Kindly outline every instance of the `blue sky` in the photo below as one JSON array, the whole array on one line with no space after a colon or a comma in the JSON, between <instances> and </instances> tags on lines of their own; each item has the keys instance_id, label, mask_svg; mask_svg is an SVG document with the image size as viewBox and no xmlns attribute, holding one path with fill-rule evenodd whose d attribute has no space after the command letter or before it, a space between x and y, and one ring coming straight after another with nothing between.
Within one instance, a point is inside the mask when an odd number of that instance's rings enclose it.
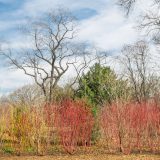
<instances>
[{"instance_id":1,"label":"blue sky","mask_svg":"<svg viewBox=\"0 0 160 160\"><path fill-rule=\"evenodd\" d=\"M94 45L99 48L109 51L116 51L118 52L125 43L130 43L134 42L137 38L137 33L134 29L135 22L130 18L126 18L121 10L114 4L114 0L76 0L78 1L72 0L0 0L0 34L1 44L2 42L5 46L6 42L12 48L18 49L27 46L29 42L27 41L19 31L19 27L26 24L28 20L39 17L43 16L43 14L60 6L69 9L77 18L79 22L79 26L80 30L78 36L78 41L85 41L90 43ZM4 59L0 58L0 95L8 93L21 86L33 82L29 78L25 76L21 71L17 71L9 69L4 65Z\"/></svg>"}]
</instances>

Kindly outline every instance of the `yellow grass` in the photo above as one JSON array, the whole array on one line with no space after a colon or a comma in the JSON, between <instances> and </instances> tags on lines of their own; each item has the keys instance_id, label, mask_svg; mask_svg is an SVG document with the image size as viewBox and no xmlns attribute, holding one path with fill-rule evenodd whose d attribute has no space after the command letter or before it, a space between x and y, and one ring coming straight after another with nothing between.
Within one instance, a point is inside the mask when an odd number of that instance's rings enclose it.
<instances>
[{"instance_id":1,"label":"yellow grass","mask_svg":"<svg viewBox=\"0 0 160 160\"><path fill-rule=\"evenodd\" d=\"M22 156L18 157L14 156L6 157L8 156L2 157L0 157L0 160L160 160L160 155L133 155L135 154L131 155L113 155L103 154L95 155L91 154L93 155L77 155L69 156L71 155L57 156Z\"/></svg>"}]
</instances>

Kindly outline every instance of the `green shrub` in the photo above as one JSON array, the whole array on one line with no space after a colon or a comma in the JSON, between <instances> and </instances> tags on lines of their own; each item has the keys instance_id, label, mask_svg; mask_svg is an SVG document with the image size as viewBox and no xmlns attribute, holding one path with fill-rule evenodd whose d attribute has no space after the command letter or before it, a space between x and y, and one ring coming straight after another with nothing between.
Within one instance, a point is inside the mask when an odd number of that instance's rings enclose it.
<instances>
[{"instance_id":1,"label":"green shrub","mask_svg":"<svg viewBox=\"0 0 160 160\"><path fill-rule=\"evenodd\" d=\"M6 154L13 154L14 153L14 149L12 147L6 146L2 148L2 151Z\"/></svg>"}]
</instances>

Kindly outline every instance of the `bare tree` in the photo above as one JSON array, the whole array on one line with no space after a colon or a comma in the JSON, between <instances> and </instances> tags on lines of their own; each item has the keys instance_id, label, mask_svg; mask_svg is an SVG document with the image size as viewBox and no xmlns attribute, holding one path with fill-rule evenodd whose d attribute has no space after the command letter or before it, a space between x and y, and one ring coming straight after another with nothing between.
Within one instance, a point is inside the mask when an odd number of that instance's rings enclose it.
<instances>
[{"instance_id":1,"label":"bare tree","mask_svg":"<svg viewBox=\"0 0 160 160\"><path fill-rule=\"evenodd\" d=\"M160 45L160 14L156 11L157 12L153 11L148 11L146 14L141 17L140 23L138 27L142 30L143 30L146 35L147 36L151 38L156 45Z\"/></svg>"},{"instance_id":2,"label":"bare tree","mask_svg":"<svg viewBox=\"0 0 160 160\"><path fill-rule=\"evenodd\" d=\"M125 9L127 15L129 15L129 14L132 8L133 9L135 5L136 8L135 3L139 1L139 2L142 0L117 0L118 5ZM153 6L158 6L158 8L160 4L160 0L150 0L153 2ZM145 2L145 0L142 1Z\"/></svg>"},{"instance_id":3,"label":"bare tree","mask_svg":"<svg viewBox=\"0 0 160 160\"><path fill-rule=\"evenodd\" d=\"M32 37L33 43L32 48L28 50L25 49L21 54L15 56L11 50L9 54L4 53L5 56L10 60L10 64L15 66L18 70L19 69L23 70L25 74L32 77L35 81L38 86L41 87L46 98L49 96L49 101L51 101L51 97L52 95L53 89L57 84L62 75L67 71L70 62L67 60L64 66L63 61L67 59L75 53L69 52L69 43L74 37L75 30L74 29L74 21L72 16L59 9L58 13L50 13L46 20L32 23L31 30L28 31ZM47 88L49 88L49 93L47 93Z\"/></svg>"},{"instance_id":4,"label":"bare tree","mask_svg":"<svg viewBox=\"0 0 160 160\"><path fill-rule=\"evenodd\" d=\"M147 36L149 35L153 39L156 44L160 44L160 17L159 10L160 4L160 0L151 0L152 4L152 10L148 8L148 10L143 11L142 15L140 17L140 21L139 28L144 30ZM127 14L128 15L131 9L137 1L139 1L141 0L118 0L118 4L124 8L126 10ZM146 2L144 1L142 1L142 2Z\"/></svg>"},{"instance_id":5,"label":"bare tree","mask_svg":"<svg viewBox=\"0 0 160 160\"><path fill-rule=\"evenodd\" d=\"M7 96L8 101L11 105L15 106L19 105L17 106L36 106L34 105L38 106L41 105L44 101L44 96L41 90L38 86L34 84L35 85L26 85L16 90L12 93Z\"/></svg>"},{"instance_id":6,"label":"bare tree","mask_svg":"<svg viewBox=\"0 0 160 160\"><path fill-rule=\"evenodd\" d=\"M139 17L139 21L137 25L137 29L138 29L143 32L141 33L150 40L151 40L152 43L156 48L158 52L152 56L155 58L154 62L156 67L158 68L157 65L157 59L159 59L160 58L159 54L160 40L160 14L159 10L160 4L160 0L151 0L151 5L147 7L149 8L142 11L141 9L141 15ZM130 11L131 10L129 9L134 7L133 5L135 5L135 9L136 11L136 5L137 7L138 3L136 4L134 3L139 2L145 3L145 1L143 0L118 0L120 6L121 5L127 12L128 15Z\"/></svg>"},{"instance_id":7,"label":"bare tree","mask_svg":"<svg viewBox=\"0 0 160 160\"><path fill-rule=\"evenodd\" d=\"M32 23L31 27L26 29L27 33L31 36L31 45L29 49L25 48L22 52L18 53L13 50L9 50L9 52L4 52L3 54L9 61L11 66L13 66L23 71L27 75L33 78L36 83L42 90L45 97L47 101L51 102L52 100L54 89L59 81L62 77L68 70L71 65L75 68L76 74L75 79L72 85L76 82L77 79L80 75L94 59L93 57L88 54L89 50L86 46L82 45L78 45L74 43L73 44L76 32L76 25L74 17L68 12L61 9L59 9L55 12L51 13L44 19Z\"/></svg>"},{"instance_id":8,"label":"bare tree","mask_svg":"<svg viewBox=\"0 0 160 160\"><path fill-rule=\"evenodd\" d=\"M133 96L136 100L136 101L140 103L140 102L148 99L149 97L151 84L150 81L151 72L149 70L149 57L150 59L149 52L149 48L145 41L139 41L138 42L132 45L125 45L123 49L122 50L122 54L118 59L121 65L123 65L124 69L124 76L128 79L129 83L133 90Z\"/></svg>"},{"instance_id":9,"label":"bare tree","mask_svg":"<svg viewBox=\"0 0 160 160\"><path fill-rule=\"evenodd\" d=\"M125 9L126 11L127 16L130 12L131 8L133 8L134 3L135 5L136 0L118 0L118 5L119 5Z\"/></svg>"}]
</instances>

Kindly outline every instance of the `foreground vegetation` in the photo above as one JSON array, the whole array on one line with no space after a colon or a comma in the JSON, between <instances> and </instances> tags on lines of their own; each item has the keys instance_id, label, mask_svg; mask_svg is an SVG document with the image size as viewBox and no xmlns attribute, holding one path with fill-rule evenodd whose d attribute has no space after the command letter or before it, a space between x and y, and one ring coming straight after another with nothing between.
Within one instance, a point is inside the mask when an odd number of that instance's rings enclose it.
<instances>
[{"instance_id":1,"label":"foreground vegetation","mask_svg":"<svg viewBox=\"0 0 160 160\"><path fill-rule=\"evenodd\" d=\"M79 152L86 153L89 151L96 150L107 153L121 153L125 154L138 153L155 153L159 154L160 150L160 106L155 102L153 100L149 102L144 102L140 104L136 103L129 103L119 102L104 106L102 110L98 111L96 115L92 111L92 107L83 100L76 100L66 99L59 103L55 104L48 104L40 107L11 107L9 106L1 109L1 115L0 122L1 126L0 131L1 152L7 154L14 154L18 155L22 154L42 155L60 153L64 153L75 154Z\"/></svg>"}]
</instances>

